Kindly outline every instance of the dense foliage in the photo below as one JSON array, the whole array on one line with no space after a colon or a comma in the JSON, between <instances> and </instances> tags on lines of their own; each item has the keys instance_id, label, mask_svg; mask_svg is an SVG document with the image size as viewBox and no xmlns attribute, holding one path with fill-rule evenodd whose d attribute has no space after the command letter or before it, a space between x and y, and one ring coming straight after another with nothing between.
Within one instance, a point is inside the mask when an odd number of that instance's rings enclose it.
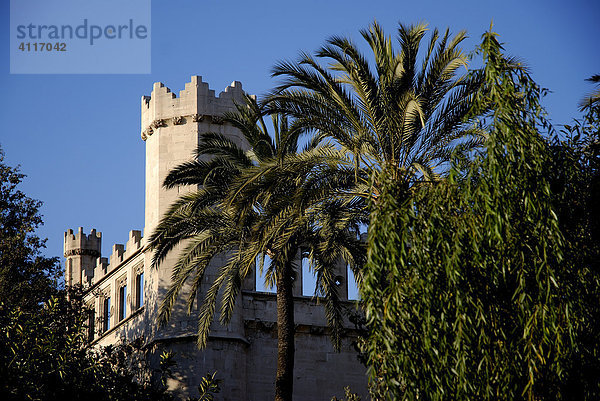
<instances>
[{"instance_id":1,"label":"dense foliage","mask_svg":"<svg viewBox=\"0 0 600 401\"><path fill-rule=\"evenodd\" d=\"M86 348L86 315L81 313L83 305L75 300L68 301L63 297L53 296L36 310L27 311L20 308L0 304L0 376L2 380L0 387L0 399L7 400L167 400L172 399L161 384L152 387L141 349L131 344L123 344L94 350Z\"/></svg>"},{"instance_id":2,"label":"dense foliage","mask_svg":"<svg viewBox=\"0 0 600 401\"><path fill-rule=\"evenodd\" d=\"M3 163L3 154L0 149L0 400L166 400L171 398L160 383L156 386L151 385L148 371L142 358L143 352L134 344L126 344L94 350L87 347L87 313L81 302L81 295L74 288L67 291L59 288L57 279L61 270L57 258L45 258L40 254L45 241L35 235L35 229L42 221L38 211L41 203L26 196L18 187L24 176L18 170Z\"/></svg>"},{"instance_id":3,"label":"dense foliage","mask_svg":"<svg viewBox=\"0 0 600 401\"><path fill-rule=\"evenodd\" d=\"M578 212L569 208L573 202L588 202L589 196L579 199L563 187L562 200L551 192L550 181L558 181L547 170L556 160L539 132L544 126L539 103L541 92L520 65L502 55L495 34L487 32L481 46L485 64L483 72L487 89L478 100L478 107L491 109L485 150L466 171L454 164L448 179L438 184L420 188L409 201L397 197L399 183L389 174L381 196L374 203L369 235L368 264L361 292L366 306L369 336L365 344L375 397L394 400L497 399L571 399L572 389L578 389L582 399L597 399L598 379L586 375L585 368L597 368L597 323L598 271L593 262L574 259L594 255L575 248L578 240L596 247L588 234L592 220L580 215L579 221L559 220L554 210L559 202L567 203L559 209L567 215ZM588 183L582 186L568 178L562 182L586 192ZM584 214L589 213L588 205L578 211Z\"/></svg>"},{"instance_id":4,"label":"dense foliage","mask_svg":"<svg viewBox=\"0 0 600 401\"><path fill-rule=\"evenodd\" d=\"M553 206L558 218L560 228L565 240L563 269L564 273L563 281L567 281L572 288L568 295L573 305L573 331L575 347L566 360L565 377L561 385L561 391L566 399L591 400L600 399L600 200L600 102L586 102L583 118L565 126L562 132L551 139L549 148L551 156L546 170L553 197Z\"/></svg>"},{"instance_id":5,"label":"dense foliage","mask_svg":"<svg viewBox=\"0 0 600 401\"><path fill-rule=\"evenodd\" d=\"M244 279L258 260L260 269L265 254L272 258L265 275L270 284L276 283L278 308L278 367L276 383L276 399L291 400L294 351L293 304L292 290L295 260L299 252L306 252L316 275L316 294L323 297L334 345L339 346L343 313L339 305L335 269L342 261L348 263L360 280L364 256L363 246L359 239L359 228L368 222L366 200L378 196L380 188L379 172L387 166L396 180L402 181L401 193L406 197L417 182L440 179L439 167L448 161L452 152L467 153L481 144L483 131L469 122L478 115L470 112L472 99L480 88L480 76L458 74L468 59L459 47L465 36L464 31L454 36L433 30L427 44L421 46L427 31L426 25L398 26L398 47L376 22L361 33L371 51L365 56L349 39L334 36L313 56L304 54L295 62L282 62L273 73L285 80L268 98L265 110L251 97L235 114L226 115L225 120L240 130L249 149L242 149L221 134L203 134L197 152L198 158L174 168L164 182L167 188L177 185L200 185L197 190L180 198L165 215L151 239L157 266L182 240L187 242L173 270L172 284L162 304L159 320L166 321L185 283L192 283L187 306L192 304L210 262L215 255L228 252L228 261L216 274L200 308L198 343L204 346L219 295L222 294L221 323L228 323ZM298 137L305 133L314 133L303 152L298 149ZM274 136L269 135L262 117L267 113L273 117ZM422 60L417 56L422 46L425 55Z\"/></svg>"},{"instance_id":6,"label":"dense foliage","mask_svg":"<svg viewBox=\"0 0 600 401\"><path fill-rule=\"evenodd\" d=\"M24 176L17 168L4 164L4 153L0 147L0 300L4 303L29 308L37 308L39 303L46 300L55 292L58 278L62 272L57 258L46 258L40 252L45 246L45 240L40 239L35 233L36 228L43 222L38 211L42 203L26 196L18 187Z\"/></svg>"}]
</instances>

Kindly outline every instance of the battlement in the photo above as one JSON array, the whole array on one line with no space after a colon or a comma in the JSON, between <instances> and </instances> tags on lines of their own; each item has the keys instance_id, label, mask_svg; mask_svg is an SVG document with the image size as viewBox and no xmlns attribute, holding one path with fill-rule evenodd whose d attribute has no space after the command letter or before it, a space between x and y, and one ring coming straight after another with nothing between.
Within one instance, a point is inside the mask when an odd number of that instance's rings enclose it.
<instances>
[{"instance_id":1,"label":"battlement","mask_svg":"<svg viewBox=\"0 0 600 401\"><path fill-rule=\"evenodd\" d=\"M89 235L83 234L83 227L79 227L75 235L72 229L70 229L64 233L64 256L66 257L74 255L86 255L98 257L101 253L101 240L102 234L94 229L92 229Z\"/></svg>"},{"instance_id":2,"label":"battlement","mask_svg":"<svg viewBox=\"0 0 600 401\"><path fill-rule=\"evenodd\" d=\"M101 256L101 240L102 234L94 229L92 229L89 235L83 234L83 228L79 226L77 234L70 229L64 233L64 255L67 259L66 278L68 285L82 284L83 286L93 284L109 273L142 248L143 242L141 231L137 230L131 230L126 245L118 244L113 244L111 255L107 258Z\"/></svg>"},{"instance_id":3,"label":"battlement","mask_svg":"<svg viewBox=\"0 0 600 401\"><path fill-rule=\"evenodd\" d=\"M222 115L226 112L233 110L233 101L240 103L243 101L243 91L241 82L235 81L216 97L215 91L210 89L208 83L202 81L202 76L192 76L191 81L185 84L185 88L179 92L179 98L167 87L161 82L155 82L150 96L141 96L141 116L142 138L144 140L153 133L155 129L172 125L182 125L188 123L198 123L209 117L212 123L220 124Z\"/></svg>"},{"instance_id":4,"label":"battlement","mask_svg":"<svg viewBox=\"0 0 600 401\"><path fill-rule=\"evenodd\" d=\"M129 233L129 237L126 245L120 244L113 244L111 254L108 258L104 257L97 257L94 272L94 282L98 282L102 277L111 272L131 256L143 247L141 231L137 230L131 230Z\"/></svg>"},{"instance_id":5,"label":"battlement","mask_svg":"<svg viewBox=\"0 0 600 401\"><path fill-rule=\"evenodd\" d=\"M100 257L96 259L96 264L94 270L94 276L96 279L96 281L100 278L104 276L109 272L108 267L109 263L108 262L108 258L104 257Z\"/></svg>"}]
</instances>

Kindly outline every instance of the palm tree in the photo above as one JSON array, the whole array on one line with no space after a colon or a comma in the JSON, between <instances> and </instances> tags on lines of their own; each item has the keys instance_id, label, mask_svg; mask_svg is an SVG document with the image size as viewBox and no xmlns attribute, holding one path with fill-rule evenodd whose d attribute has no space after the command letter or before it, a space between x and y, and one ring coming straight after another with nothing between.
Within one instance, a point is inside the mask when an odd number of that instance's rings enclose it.
<instances>
[{"instance_id":1,"label":"palm tree","mask_svg":"<svg viewBox=\"0 0 600 401\"><path fill-rule=\"evenodd\" d=\"M585 111L587 109L591 111L595 105L600 105L600 74L596 74L585 80L587 81L596 84L597 88L593 92L586 96L580 101L579 106L581 111Z\"/></svg>"},{"instance_id":2,"label":"palm tree","mask_svg":"<svg viewBox=\"0 0 600 401\"><path fill-rule=\"evenodd\" d=\"M334 36L313 56L303 53L297 62L281 62L274 68L273 76L284 77L284 81L271 95L271 111L292 115L303 128L316 130L318 139L331 138L352 158L356 174L355 179L365 197L376 198L380 191L380 172L385 170L401 183L406 196L415 183L438 179L452 155L468 152L482 143L483 131L476 126L469 114L473 97L481 86L481 77L475 73L459 76L458 72L461 67L466 69L468 58L458 47L466 36L464 31L451 38L448 29L442 36L435 28L424 51L424 58L419 65L418 58L421 42L427 30L426 25L407 26L400 24L398 31L399 52L394 49L391 38L386 36L380 26L375 21L368 29L360 32L372 51L373 65L348 38ZM329 61L327 68L320 64L320 60Z\"/></svg>"},{"instance_id":3,"label":"palm tree","mask_svg":"<svg viewBox=\"0 0 600 401\"><path fill-rule=\"evenodd\" d=\"M215 280L208 289L200 309L198 344L202 347L206 344L209 328L214 316L218 295L222 289L220 323L227 324L231 318L236 300L245 277L251 272L258 258L261 270L265 255L269 255L272 261L265 273L266 282L277 285L278 355L275 400L291 400L293 389L294 341L293 288L295 274L295 258L299 249L307 249L317 278L317 293L325 297L326 314L335 347L339 347L342 319L333 270L340 259L349 262L358 277L365 258L364 247L358 239L358 225L364 221L364 205L352 200L353 173L342 153L328 145L308 145L304 152L298 152L298 139L302 130L283 116L273 115L274 138L270 136L263 118L264 112L254 98L246 97L246 105L238 106L238 113L226 115L225 120L238 128L251 148L246 152L224 136L212 133L203 134L195 160L184 163L170 172L163 184L168 188L180 185L199 185L198 190L183 196L172 205L149 240L154 249L153 265L157 266L176 245L185 241L186 245L173 269L172 282L159 311L159 322L166 322L185 282L192 281L192 290L187 301L190 311L206 269L213 257L226 252L230 255L227 263L221 267ZM206 155L213 156L207 161L201 158Z\"/></svg>"},{"instance_id":4,"label":"palm tree","mask_svg":"<svg viewBox=\"0 0 600 401\"><path fill-rule=\"evenodd\" d=\"M317 276L317 293L325 298L326 316L331 329L334 347L339 348L341 332L342 316L338 301L337 286L334 271L340 260L346 260L356 267L364 264L364 246L358 238L358 223L365 207L346 208L346 203L340 187L353 187L352 169L347 168L344 174L340 174L335 149L329 149L330 154L322 149L317 148L296 155L290 154L282 160L275 159L256 167L248 169L232 184L233 206L241 220L236 223L244 226L244 215L252 212L251 208L260 207L259 215L249 227L251 235L245 258L248 265L259 254L268 254L272 259L266 277L273 277L277 287L278 341L278 372L276 384L276 400L291 400L293 381L292 377L294 354L294 325L292 288L294 280L294 259L301 249L307 250Z\"/></svg>"}]
</instances>

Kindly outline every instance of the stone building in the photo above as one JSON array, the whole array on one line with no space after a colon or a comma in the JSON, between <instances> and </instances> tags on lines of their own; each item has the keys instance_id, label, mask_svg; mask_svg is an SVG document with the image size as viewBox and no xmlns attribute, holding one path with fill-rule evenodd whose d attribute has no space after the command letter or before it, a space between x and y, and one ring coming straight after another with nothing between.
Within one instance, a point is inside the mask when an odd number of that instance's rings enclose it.
<instances>
[{"instance_id":1,"label":"stone building","mask_svg":"<svg viewBox=\"0 0 600 401\"><path fill-rule=\"evenodd\" d=\"M81 227L76 233L69 229L64 235L65 279L68 285L81 284L85 290L85 302L94 312L90 317L89 339L93 345L108 345L123 341L143 340L152 366L164 350L176 351L177 366L173 369L175 376L168 385L184 399L195 394L200 377L215 370L223 382L219 400L244 401L273 400L277 346L275 293L257 290L255 277L245 282L234 316L227 327L214 322L206 349L198 350L196 346L197 310L188 315L183 301L176 305L169 323L159 329L155 323L159 305L170 283L171 269L178 253L173 251L159 269L151 269L151 255L141 231L130 231L126 245L114 244L109 258L101 256L101 233L93 230L86 235ZM242 102L242 84L235 81L217 96L199 76L193 76L178 97L161 83L155 83L151 95L141 97L141 129L146 151L145 184L145 234L151 233L171 203L190 188L163 189L162 183L168 171L178 164L191 158L199 140L199 133L210 131L222 133L243 146L242 138L235 128L223 122L222 114L234 109L234 101ZM294 289L295 297L296 340L294 400L329 400L334 395L341 396L345 385L364 396L366 391L365 369L358 361L352 342L356 338L352 323L347 322L347 335L342 344L341 352L335 352L328 338L323 308L312 296L303 296L301 276ZM347 268L340 267L339 278L342 298L348 300ZM207 285L212 281L223 259L213 261L205 276ZM347 307L354 310L354 302L347 301ZM298 266L302 266L302 258L298 255Z\"/></svg>"}]
</instances>

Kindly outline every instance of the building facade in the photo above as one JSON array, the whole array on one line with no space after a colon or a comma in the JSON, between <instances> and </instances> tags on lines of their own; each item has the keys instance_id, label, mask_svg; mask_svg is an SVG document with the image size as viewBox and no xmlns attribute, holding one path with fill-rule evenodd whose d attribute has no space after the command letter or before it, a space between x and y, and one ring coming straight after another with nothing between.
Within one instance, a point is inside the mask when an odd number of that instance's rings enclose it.
<instances>
[{"instance_id":1,"label":"building facade","mask_svg":"<svg viewBox=\"0 0 600 401\"><path fill-rule=\"evenodd\" d=\"M275 293L257 291L256 274L245 282L230 324L225 326L213 322L207 347L201 350L196 347L197 309L188 314L184 304L190 289L183 291L180 303L176 304L168 324L159 328L156 321L159 305L170 284L172 267L177 257L177 249L156 269L151 267L152 254L141 231L130 231L126 244L113 244L111 256L101 256L101 233L93 229L87 235L80 226L77 232L70 230L64 233L65 281L68 285L82 285L85 291L84 301L92 311L89 321L89 339L92 344L103 346L124 341L143 341L151 366L157 366L160 353L167 350L175 352L174 376L167 385L183 399L194 395L202 376L215 371L223 381L218 400L253 401L274 399L277 344ZM145 187L145 235L152 233L165 211L179 196L194 188L183 187L167 190L162 187L163 180L173 167L192 158L202 132L220 132L243 147L243 139L236 129L223 121L223 113L235 110L235 102L242 103L242 83L234 82L217 96L199 76L194 76L177 96L161 83L155 83L151 95L141 97L141 136L146 148ZM335 352L329 340L323 307L312 297L302 295L302 268L298 268L298 277L294 291L295 296L296 344L294 390L294 400L330 400L332 396L342 396L345 385L364 396L367 382L364 368L359 362L353 344L356 338L353 324L347 321L347 335L342 344L342 352ZM226 254L213 260L204 277L207 287L215 277L217 268L226 262ZM346 267L341 265L338 274L342 299L348 300L348 277ZM354 302L347 301L348 310L355 309ZM302 257L298 255L298 266L302 266Z\"/></svg>"}]
</instances>

